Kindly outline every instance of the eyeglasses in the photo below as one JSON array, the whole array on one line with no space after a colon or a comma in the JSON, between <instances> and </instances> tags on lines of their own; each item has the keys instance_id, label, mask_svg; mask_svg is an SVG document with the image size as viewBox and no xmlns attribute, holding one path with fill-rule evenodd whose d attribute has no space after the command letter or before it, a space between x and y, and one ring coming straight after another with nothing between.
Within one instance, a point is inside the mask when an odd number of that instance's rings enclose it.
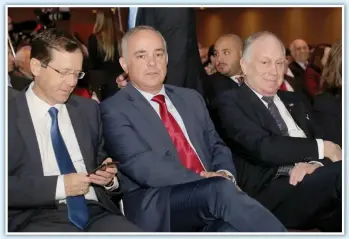
<instances>
[{"instance_id":1,"label":"eyeglasses","mask_svg":"<svg viewBox=\"0 0 349 239\"><path fill-rule=\"evenodd\" d=\"M85 76L85 72L77 72L65 71L61 71L52 67L47 64L41 63L41 66L45 68L48 67L50 68L59 74L60 74L60 77L63 78L67 77L72 74L73 74L75 78L80 79L81 79Z\"/></svg>"}]
</instances>

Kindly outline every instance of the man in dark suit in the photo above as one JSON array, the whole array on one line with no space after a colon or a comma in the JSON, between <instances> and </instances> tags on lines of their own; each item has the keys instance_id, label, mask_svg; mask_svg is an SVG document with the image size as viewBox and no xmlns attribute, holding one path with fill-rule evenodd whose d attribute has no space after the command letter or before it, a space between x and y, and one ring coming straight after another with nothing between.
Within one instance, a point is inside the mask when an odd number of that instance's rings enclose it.
<instances>
[{"instance_id":1,"label":"man in dark suit","mask_svg":"<svg viewBox=\"0 0 349 239\"><path fill-rule=\"evenodd\" d=\"M302 94L307 99L305 100L311 101L312 99L311 94L310 96L307 90L306 91L305 80L305 70L307 66L307 62L309 57L309 47L307 43L307 42L302 39L296 39L291 43L290 48L290 52L293 59L293 61L289 64L289 68L293 77L292 81L290 78L289 82L293 88L295 92Z\"/></svg>"},{"instance_id":2,"label":"man in dark suit","mask_svg":"<svg viewBox=\"0 0 349 239\"><path fill-rule=\"evenodd\" d=\"M238 189L234 182L236 173L230 150L225 145L218 136L210 119L202 97L196 92L192 90L163 84L166 73L167 57L166 42L159 32L148 26L141 26L132 29L125 35L122 41L122 55L120 63L124 70L129 75L130 83L118 93L101 103L101 110L106 146L112 157L118 158L120 172L125 176L121 179L124 184L125 194L125 213L128 218L146 231L170 231L174 232L197 231L284 231L284 228L271 213L254 200Z\"/></svg>"},{"instance_id":3,"label":"man in dark suit","mask_svg":"<svg viewBox=\"0 0 349 239\"><path fill-rule=\"evenodd\" d=\"M207 83L210 87L206 87L207 91L205 94L209 102L213 102L217 95L220 93L233 88L238 88L242 82L240 62L241 55L242 43L240 37L234 34L228 34L223 36L222 36L215 42L214 47L214 54L216 62L216 67L218 72L212 75L207 78Z\"/></svg>"},{"instance_id":4,"label":"man in dark suit","mask_svg":"<svg viewBox=\"0 0 349 239\"><path fill-rule=\"evenodd\" d=\"M129 19L129 28L133 28L135 26L147 25L152 27L159 31L162 34L166 41L169 55L168 70L165 82L167 84L194 89L203 95L203 89L202 82L205 75L205 71L200 58L197 42L195 10L194 8L150 8L130 8ZM119 86L121 87L125 85L126 81L125 82L122 77L117 80Z\"/></svg>"},{"instance_id":5,"label":"man in dark suit","mask_svg":"<svg viewBox=\"0 0 349 239\"><path fill-rule=\"evenodd\" d=\"M26 91L21 92L9 102L8 123L8 223L8 231L35 232L77 232L82 231L103 232L140 231L137 227L127 221L115 204L111 201L110 197L118 186L118 181L115 175L117 171L116 167L112 165L88 175L97 165L113 161L105 155L103 148L104 144L99 109L95 101L74 96L69 98L79 79L83 78L85 72L81 72L83 56L81 47L70 34L54 29L41 32L32 42L30 67L35 79Z\"/></svg>"},{"instance_id":6,"label":"man in dark suit","mask_svg":"<svg viewBox=\"0 0 349 239\"><path fill-rule=\"evenodd\" d=\"M233 91L226 92L217 98L217 102L215 102L221 127L225 129L221 135L237 158L236 162L237 166L239 184L250 196L254 197L274 213L283 223L288 228L299 229L312 228L316 227L323 231L341 231L341 174L342 168L340 147L329 141L322 140L320 132L316 127L312 119L309 111L297 96L291 92L277 92L283 80L285 50L280 40L270 32L259 32L249 37L244 44L241 63L245 83Z\"/></svg>"}]
</instances>

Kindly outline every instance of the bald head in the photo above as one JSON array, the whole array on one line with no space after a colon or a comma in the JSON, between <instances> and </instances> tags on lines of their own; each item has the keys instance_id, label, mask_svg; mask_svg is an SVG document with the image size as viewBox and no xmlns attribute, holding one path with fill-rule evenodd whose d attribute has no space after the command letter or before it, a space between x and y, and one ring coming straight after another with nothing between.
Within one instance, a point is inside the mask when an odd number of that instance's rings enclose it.
<instances>
[{"instance_id":1,"label":"bald head","mask_svg":"<svg viewBox=\"0 0 349 239\"><path fill-rule=\"evenodd\" d=\"M240 63L239 62L241 57L242 41L240 37L234 34L228 34L222 36L215 42L214 47L214 54L216 62L216 67L219 72L224 75L228 77L233 77L231 76L237 75L241 73Z\"/></svg>"},{"instance_id":2,"label":"bald head","mask_svg":"<svg viewBox=\"0 0 349 239\"><path fill-rule=\"evenodd\" d=\"M307 62L307 61L309 57L309 47L306 41L302 39L295 39L290 45L290 49L291 55L294 59L295 61L304 63Z\"/></svg>"}]
</instances>

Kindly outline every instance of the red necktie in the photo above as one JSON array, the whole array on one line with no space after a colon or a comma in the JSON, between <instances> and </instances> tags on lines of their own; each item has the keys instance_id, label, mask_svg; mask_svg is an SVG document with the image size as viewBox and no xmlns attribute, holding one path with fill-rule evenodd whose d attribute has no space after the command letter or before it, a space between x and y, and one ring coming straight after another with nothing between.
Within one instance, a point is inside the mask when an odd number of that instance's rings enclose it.
<instances>
[{"instance_id":1,"label":"red necktie","mask_svg":"<svg viewBox=\"0 0 349 239\"><path fill-rule=\"evenodd\" d=\"M288 91L286 86L285 82L283 82L280 87L279 90L284 91Z\"/></svg>"},{"instance_id":2,"label":"red necktie","mask_svg":"<svg viewBox=\"0 0 349 239\"><path fill-rule=\"evenodd\" d=\"M197 155L189 143L179 125L175 119L168 110L166 104L164 95L158 95L154 97L151 100L158 103L160 107L160 115L163 122L176 148L182 163L185 167L199 174L201 171L205 171Z\"/></svg>"}]
</instances>

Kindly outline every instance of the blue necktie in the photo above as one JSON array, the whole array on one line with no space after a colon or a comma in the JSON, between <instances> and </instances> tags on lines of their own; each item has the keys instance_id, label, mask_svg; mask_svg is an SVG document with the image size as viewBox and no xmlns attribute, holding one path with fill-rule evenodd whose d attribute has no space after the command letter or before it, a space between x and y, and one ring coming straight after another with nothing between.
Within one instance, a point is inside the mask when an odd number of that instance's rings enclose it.
<instances>
[{"instance_id":1,"label":"blue necktie","mask_svg":"<svg viewBox=\"0 0 349 239\"><path fill-rule=\"evenodd\" d=\"M73 164L65 144L59 129L58 122L58 109L54 107L49 108L49 113L52 119L51 130L51 135L52 143L57 162L61 173L63 175L65 174L76 173L76 170ZM88 222L88 210L85 199L84 194L79 196L70 196L66 197L66 201L68 210L68 217L71 222L79 228L83 230Z\"/></svg>"}]
</instances>

